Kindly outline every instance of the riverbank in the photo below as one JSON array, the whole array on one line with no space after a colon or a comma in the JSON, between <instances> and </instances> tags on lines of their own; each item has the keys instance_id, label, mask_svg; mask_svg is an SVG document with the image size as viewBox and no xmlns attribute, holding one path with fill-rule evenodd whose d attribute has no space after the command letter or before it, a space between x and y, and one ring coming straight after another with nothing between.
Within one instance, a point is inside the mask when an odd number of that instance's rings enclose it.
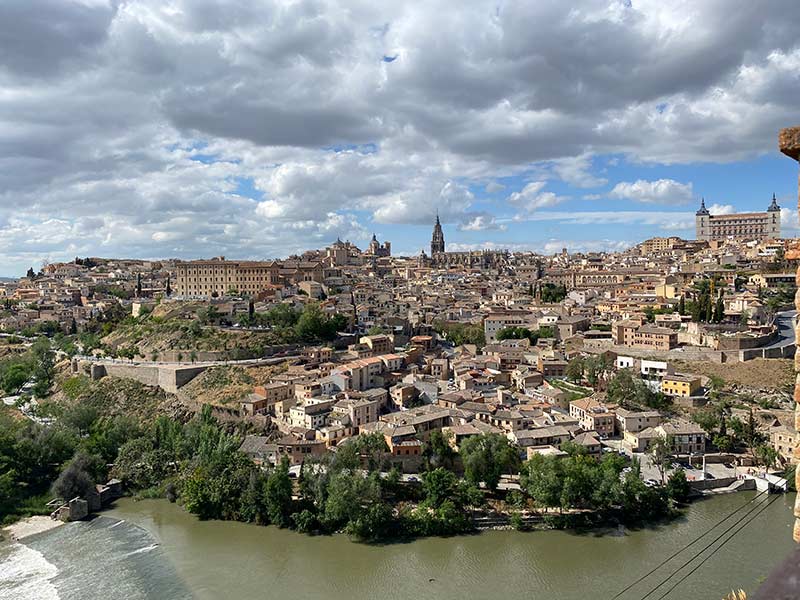
<instances>
[{"instance_id":1,"label":"riverbank","mask_svg":"<svg viewBox=\"0 0 800 600\"><path fill-rule=\"evenodd\" d=\"M31 536L49 531L65 524L61 521L52 519L48 516L40 516L33 516L22 519L5 527L1 531L2 537L17 541L21 541Z\"/></svg>"}]
</instances>

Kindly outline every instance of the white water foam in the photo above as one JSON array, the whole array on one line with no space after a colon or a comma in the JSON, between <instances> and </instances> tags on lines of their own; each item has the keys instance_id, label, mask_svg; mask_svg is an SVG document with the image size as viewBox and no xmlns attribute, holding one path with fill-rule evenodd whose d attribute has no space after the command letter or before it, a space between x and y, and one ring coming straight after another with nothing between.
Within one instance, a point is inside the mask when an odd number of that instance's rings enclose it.
<instances>
[{"instance_id":1,"label":"white water foam","mask_svg":"<svg viewBox=\"0 0 800 600\"><path fill-rule=\"evenodd\" d=\"M59 595L56 588L51 581L58 573L57 567L45 559L43 554L22 544L15 543L0 550L0 600L18 600L22 599L39 600L59 600Z\"/></svg>"},{"instance_id":2,"label":"white water foam","mask_svg":"<svg viewBox=\"0 0 800 600\"><path fill-rule=\"evenodd\" d=\"M120 520L109 526L109 529L112 529L116 527L125 523L125 520Z\"/></svg>"},{"instance_id":3,"label":"white water foam","mask_svg":"<svg viewBox=\"0 0 800 600\"><path fill-rule=\"evenodd\" d=\"M126 557L149 552L157 548L159 544L153 544L148 546L135 550L124 555Z\"/></svg>"}]
</instances>

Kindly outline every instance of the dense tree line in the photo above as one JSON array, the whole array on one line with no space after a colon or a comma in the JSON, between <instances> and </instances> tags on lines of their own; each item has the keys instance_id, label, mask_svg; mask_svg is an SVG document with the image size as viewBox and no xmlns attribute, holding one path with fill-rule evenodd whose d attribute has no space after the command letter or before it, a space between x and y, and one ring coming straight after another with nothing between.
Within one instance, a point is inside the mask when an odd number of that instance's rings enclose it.
<instances>
[{"instance_id":1,"label":"dense tree line","mask_svg":"<svg viewBox=\"0 0 800 600\"><path fill-rule=\"evenodd\" d=\"M141 429L134 419L124 416L102 416L88 406L78 405L61 412L61 417L55 425L43 426L30 420L14 417L6 407L0 408L0 521L7 522L29 514L45 514L45 505L52 495L70 498L82 492L95 483L105 482L107 476L106 465L116 459L120 447L128 441L141 435Z\"/></svg>"},{"instance_id":2,"label":"dense tree line","mask_svg":"<svg viewBox=\"0 0 800 600\"><path fill-rule=\"evenodd\" d=\"M617 454L608 454L599 459L588 456L583 449L569 442L561 447L569 454L565 458L537 455L525 463L521 475L522 493L537 506L562 511L576 509L590 510L599 515L613 510L623 521L632 524L648 522L669 516L673 510L671 501L685 502L688 492L688 485L683 485L680 474L676 474L667 486L647 486L642 480L638 463L634 461L631 469L624 473L625 460Z\"/></svg>"},{"instance_id":3,"label":"dense tree line","mask_svg":"<svg viewBox=\"0 0 800 600\"><path fill-rule=\"evenodd\" d=\"M33 383L33 392L35 396L42 397L46 395L52 383L54 372L54 353L50 341L43 337L35 341L27 352L19 355L12 356L0 361L0 387L5 394L13 395L19 393L23 385L29 382Z\"/></svg>"},{"instance_id":4,"label":"dense tree line","mask_svg":"<svg viewBox=\"0 0 800 600\"><path fill-rule=\"evenodd\" d=\"M349 326L349 320L345 315L339 314L329 315L323 312L319 304L311 301L298 311L288 304L279 304L265 312L249 311L247 315L242 315L238 321L242 326L253 327L266 327L278 329L287 333L287 341L330 341L336 338L337 332L346 330Z\"/></svg>"},{"instance_id":5,"label":"dense tree line","mask_svg":"<svg viewBox=\"0 0 800 600\"><path fill-rule=\"evenodd\" d=\"M774 467L778 462L779 456L769 442L769 438L758 426L752 409L749 410L745 419L732 415L732 404L726 400L717 400L714 404L695 412L692 418L698 424L709 434L713 444L722 452L747 451L753 456L757 463L769 467Z\"/></svg>"}]
</instances>

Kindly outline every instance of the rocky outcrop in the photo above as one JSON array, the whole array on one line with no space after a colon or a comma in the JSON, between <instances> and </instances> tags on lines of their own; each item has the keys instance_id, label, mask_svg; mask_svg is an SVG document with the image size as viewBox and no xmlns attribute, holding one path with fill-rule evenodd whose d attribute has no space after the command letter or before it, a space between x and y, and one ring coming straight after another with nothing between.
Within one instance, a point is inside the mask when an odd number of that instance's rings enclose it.
<instances>
[{"instance_id":1,"label":"rocky outcrop","mask_svg":"<svg viewBox=\"0 0 800 600\"><path fill-rule=\"evenodd\" d=\"M779 148L781 152L793 159L800 162L800 127L783 128L779 134ZM795 427L800 430L800 368L798 368L800 356L800 351L795 355L795 363L798 374L796 379L794 396L796 404L795 409ZM794 511L795 521L793 532L795 541L800 543L800 495L797 495ZM796 243L793 248L786 253L786 257L792 259L800 258L800 247ZM800 290L798 290L795 300L796 306L800 311ZM794 451L795 460L800 460L800 447L796 447ZM800 469L796 469L796 485L800 485ZM800 175L798 181L798 207L800 210ZM800 267L797 273L797 281L800 282ZM796 336L800 334L800 326L797 327Z\"/></svg>"}]
</instances>

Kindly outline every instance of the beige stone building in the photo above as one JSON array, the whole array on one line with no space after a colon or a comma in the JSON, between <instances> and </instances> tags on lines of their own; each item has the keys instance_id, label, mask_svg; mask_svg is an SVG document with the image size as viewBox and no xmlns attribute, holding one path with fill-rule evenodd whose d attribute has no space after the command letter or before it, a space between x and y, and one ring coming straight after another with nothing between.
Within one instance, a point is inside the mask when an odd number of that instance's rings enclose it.
<instances>
[{"instance_id":1,"label":"beige stone building","mask_svg":"<svg viewBox=\"0 0 800 600\"><path fill-rule=\"evenodd\" d=\"M177 263L176 270L175 292L180 296L197 297L223 296L234 290L239 293L255 295L270 285L280 284L280 266L277 262L241 261L227 261L223 256L210 260L200 260Z\"/></svg>"},{"instance_id":2,"label":"beige stone building","mask_svg":"<svg viewBox=\"0 0 800 600\"><path fill-rule=\"evenodd\" d=\"M577 420L581 428L587 431L596 431L601 437L610 437L614 435L615 429L615 413L611 411L602 403L592 398L586 398L569 402L570 416Z\"/></svg>"},{"instance_id":3,"label":"beige stone building","mask_svg":"<svg viewBox=\"0 0 800 600\"><path fill-rule=\"evenodd\" d=\"M777 204L774 194L772 201L766 212L739 213L724 215L711 215L706 208L703 200L699 209L696 214L696 239L700 241L709 241L730 239L749 240L779 239L781 234L780 229L780 208Z\"/></svg>"}]
</instances>

